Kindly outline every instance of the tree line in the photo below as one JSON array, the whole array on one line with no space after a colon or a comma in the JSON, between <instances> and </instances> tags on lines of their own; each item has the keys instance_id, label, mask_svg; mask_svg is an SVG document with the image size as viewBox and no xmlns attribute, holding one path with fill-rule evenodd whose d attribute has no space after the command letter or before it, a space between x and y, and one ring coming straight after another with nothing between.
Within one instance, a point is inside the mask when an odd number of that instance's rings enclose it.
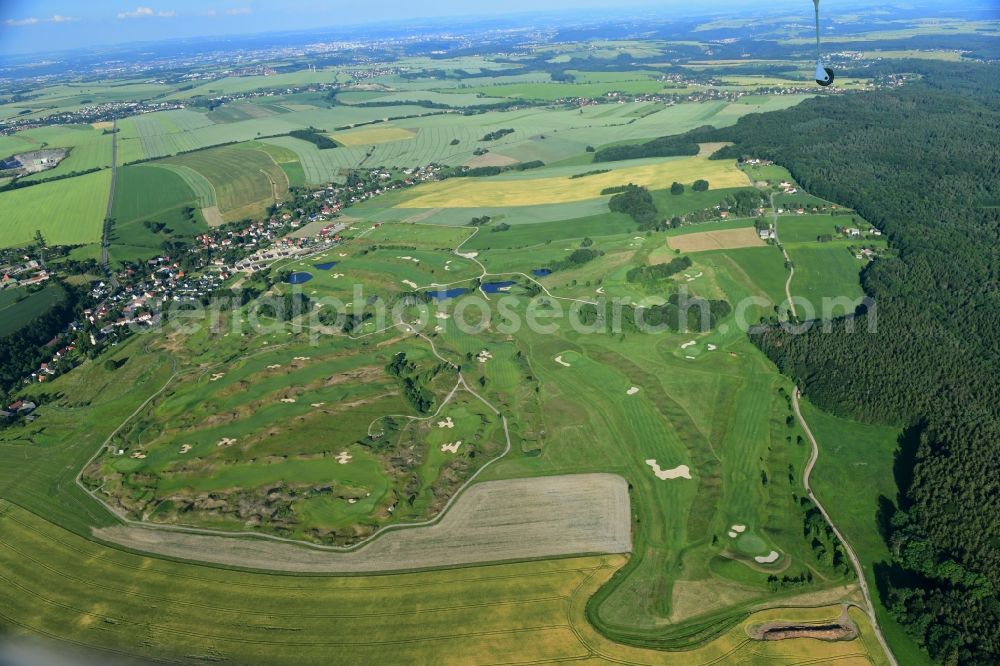
<instances>
[{"instance_id":1,"label":"tree line","mask_svg":"<svg viewBox=\"0 0 1000 666\"><path fill-rule=\"evenodd\" d=\"M896 462L898 496L871 502L893 557L876 568L879 594L891 613L939 663L973 664L1000 663L1000 512L995 510L1000 492L1000 412L996 398L1000 393L1000 301L1000 210L987 204L1000 195L1000 80L987 65L909 61L892 63L895 70L920 73L921 81L896 90L809 100L790 110L745 116L733 127L718 131L718 138L736 142L714 155L720 158L751 156L770 159L787 167L798 182L815 195L850 206L888 235L896 252L869 265L862 274L863 289L876 301L876 312L862 307L854 317L836 321L829 333L814 327L798 336L774 326L754 332L751 339L823 409L860 420L907 426Z\"/></svg>"}]
</instances>

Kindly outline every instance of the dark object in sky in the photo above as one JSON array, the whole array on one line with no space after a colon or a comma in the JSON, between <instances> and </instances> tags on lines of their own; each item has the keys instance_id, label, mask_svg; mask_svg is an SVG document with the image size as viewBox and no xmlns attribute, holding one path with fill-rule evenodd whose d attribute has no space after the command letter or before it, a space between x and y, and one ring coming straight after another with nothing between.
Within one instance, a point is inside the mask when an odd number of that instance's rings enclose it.
<instances>
[{"instance_id":1,"label":"dark object in sky","mask_svg":"<svg viewBox=\"0 0 1000 666\"><path fill-rule=\"evenodd\" d=\"M822 66L822 63L818 63L816 73L816 83L824 87L830 86L834 80L834 73L832 69Z\"/></svg>"},{"instance_id":2,"label":"dark object in sky","mask_svg":"<svg viewBox=\"0 0 1000 666\"><path fill-rule=\"evenodd\" d=\"M820 46L819 0L813 0L815 9L816 39L816 53L817 63L815 75L816 83L824 87L830 86L834 80L834 74L833 70L824 66L822 60Z\"/></svg>"}]
</instances>

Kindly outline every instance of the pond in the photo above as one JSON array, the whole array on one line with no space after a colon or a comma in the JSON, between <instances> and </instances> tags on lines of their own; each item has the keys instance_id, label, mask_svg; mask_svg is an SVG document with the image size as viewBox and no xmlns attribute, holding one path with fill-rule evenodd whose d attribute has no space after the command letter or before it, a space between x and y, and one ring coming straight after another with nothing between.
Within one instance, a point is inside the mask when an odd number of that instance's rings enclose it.
<instances>
[{"instance_id":1,"label":"pond","mask_svg":"<svg viewBox=\"0 0 1000 666\"><path fill-rule=\"evenodd\" d=\"M314 264L314 267L320 270L328 270L332 268L338 264L335 260L331 262L326 262L322 263Z\"/></svg>"},{"instance_id":2,"label":"pond","mask_svg":"<svg viewBox=\"0 0 1000 666\"><path fill-rule=\"evenodd\" d=\"M285 281L289 284L302 284L309 281L313 278L313 274L306 272L296 272L291 274L287 277Z\"/></svg>"},{"instance_id":3,"label":"pond","mask_svg":"<svg viewBox=\"0 0 1000 666\"><path fill-rule=\"evenodd\" d=\"M504 291L516 283L513 281L500 281L496 282L482 283L482 289L485 293L492 294Z\"/></svg>"},{"instance_id":4,"label":"pond","mask_svg":"<svg viewBox=\"0 0 1000 666\"><path fill-rule=\"evenodd\" d=\"M469 288L454 288L446 290L426 292L432 297L437 300L444 300L451 299L469 292Z\"/></svg>"},{"instance_id":5,"label":"pond","mask_svg":"<svg viewBox=\"0 0 1000 666\"><path fill-rule=\"evenodd\" d=\"M532 272L535 277L544 277L550 275L552 272L552 270L547 268L540 268L538 269L534 269Z\"/></svg>"}]
</instances>

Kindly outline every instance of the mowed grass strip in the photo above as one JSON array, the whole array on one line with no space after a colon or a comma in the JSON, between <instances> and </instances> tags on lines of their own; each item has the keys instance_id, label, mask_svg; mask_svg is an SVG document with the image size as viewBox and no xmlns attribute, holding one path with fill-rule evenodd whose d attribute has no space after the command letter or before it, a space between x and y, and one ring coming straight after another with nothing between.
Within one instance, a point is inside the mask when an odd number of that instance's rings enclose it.
<instances>
[{"instance_id":1,"label":"mowed grass strip","mask_svg":"<svg viewBox=\"0 0 1000 666\"><path fill-rule=\"evenodd\" d=\"M66 245L95 243L100 241L109 192L111 173L109 169L97 172L0 193L0 208L3 212L3 218L0 222L0 247L16 247L31 242L37 229L41 231L50 245Z\"/></svg>"},{"instance_id":2,"label":"mowed grass strip","mask_svg":"<svg viewBox=\"0 0 1000 666\"><path fill-rule=\"evenodd\" d=\"M762 246L766 244L759 236L755 228L751 227L710 231L687 234L669 238L668 243L671 248L683 252L693 252L754 247Z\"/></svg>"},{"instance_id":3,"label":"mowed grass strip","mask_svg":"<svg viewBox=\"0 0 1000 666\"><path fill-rule=\"evenodd\" d=\"M605 173L574 179L568 177L504 178L500 177L476 179L454 178L413 189L413 197L397 206L408 208L439 208L505 206L522 206L583 201L600 197L603 189L629 183L656 188L668 187L674 181L689 184L698 179L708 180L713 188L739 187L749 185L748 179L732 162L695 156L671 159L633 166L625 166Z\"/></svg>"}]
</instances>

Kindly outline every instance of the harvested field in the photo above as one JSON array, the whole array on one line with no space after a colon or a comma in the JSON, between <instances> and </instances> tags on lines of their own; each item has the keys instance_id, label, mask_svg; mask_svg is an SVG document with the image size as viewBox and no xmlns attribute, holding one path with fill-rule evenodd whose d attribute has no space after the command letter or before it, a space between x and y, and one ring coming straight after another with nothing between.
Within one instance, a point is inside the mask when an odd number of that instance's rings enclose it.
<instances>
[{"instance_id":1,"label":"harvested field","mask_svg":"<svg viewBox=\"0 0 1000 666\"><path fill-rule=\"evenodd\" d=\"M630 551L630 512L627 484L620 476L608 474L585 474L485 482L473 486L457 499L453 507L435 525L390 531L353 552L336 552L271 541L122 526L93 530L97 538L134 549L167 556L265 570L330 573L387 571L591 553L621 553Z\"/></svg>"},{"instance_id":2,"label":"harvested field","mask_svg":"<svg viewBox=\"0 0 1000 666\"><path fill-rule=\"evenodd\" d=\"M332 135L335 140L346 146L364 146L413 139L417 133L408 129L390 126L368 129L364 129L340 133Z\"/></svg>"},{"instance_id":3,"label":"harvested field","mask_svg":"<svg viewBox=\"0 0 1000 666\"><path fill-rule=\"evenodd\" d=\"M714 250L744 248L762 246L767 244L760 239L756 230L752 226L743 228L701 232L672 237L668 239L669 248L686 252L694 252Z\"/></svg>"},{"instance_id":4,"label":"harvested field","mask_svg":"<svg viewBox=\"0 0 1000 666\"><path fill-rule=\"evenodd\" d=\"M504 167L517 163L518 160L507 156L495 153L487 153L485 154L476 156L466 162L464 166L472 168L494 166Z\"/></svg>"},{"instance_id":5,"label":"harvested field","mask_svg":"<svg viewBox=\"0 0 1000 666\"><path fill-rule=\"evenodd\" d=\"M576 202L599 198L605 188L631 183L644 186L655 187L673 181L690 184L699 179L707 179L713 189L745 186L749 184L747 176L733 162L693 156L626 163L605 173L574 179L564 176L545 175L550 171L540 169L528 176L524 174L507 174L486 178L454 178L422 185L412 189L412 197L396 206L402 208L451 208L505 206L525 206Z\"/></svg>"}]
</instances>

